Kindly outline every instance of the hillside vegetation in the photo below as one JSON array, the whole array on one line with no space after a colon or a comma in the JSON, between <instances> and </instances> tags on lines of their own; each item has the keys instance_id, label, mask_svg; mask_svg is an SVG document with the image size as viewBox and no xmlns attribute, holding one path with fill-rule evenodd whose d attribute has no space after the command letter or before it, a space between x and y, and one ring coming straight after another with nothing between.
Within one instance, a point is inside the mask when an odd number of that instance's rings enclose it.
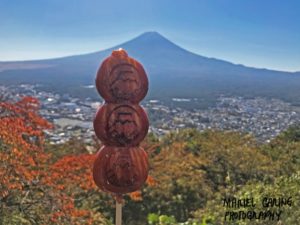
<instances>
[{"instance_id":1,"label":"hillside vegetation","mask_svg":"<svg viewBox=\"0 0 300 225\"><path fill-rule=\"evenodd\" d=\"M150 174L142 190L125 196L125 204L123 208L123 222L127 225L141 225L145 224L160 225L175 225L184 224L188 225L251 224L286 224L295 225L299 224L300 208L300 126L294 126L282 133L268 144L260 144L250 135L231 132L209 130L202 132L192 129L188 129L168 134L160 140L150 133L142 145L149 154L151 167ZM79 140L73 139L67 143L59 145L49 145L45 139L43 131L51 128L51 124L38 115L39 103L36 99L26 97L18 103L2 102L0 104L0 209L0 224L10 225L19 224L114 224L114 201L111 196L100 191L93 183L91 171L94 159L94 154L102 145L96 140L88 146ZM223 206L223 198L234 198L240 199L251 198L258 202L265 197L276 198L290 198L291 204L281 206L282 213L279 221L257 220L244 220L224 221L227 210L236 211L247 210L251 208L229 209ZM257 203L255 211L264 210L261 205ZM276 210L279 209L269 205L268 209Z\"/></svg>"}]
</instances>

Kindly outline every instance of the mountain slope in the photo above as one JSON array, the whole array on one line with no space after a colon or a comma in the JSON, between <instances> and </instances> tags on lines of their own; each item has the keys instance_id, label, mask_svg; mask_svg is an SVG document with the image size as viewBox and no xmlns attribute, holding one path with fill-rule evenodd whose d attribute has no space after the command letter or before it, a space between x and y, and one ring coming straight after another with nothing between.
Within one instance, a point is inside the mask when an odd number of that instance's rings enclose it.
<instances>
[{"instance_id":1,"label":"mountain slope","mask_svg":"<svg viewBox=\"0 0 300 225\"><path fill-rule=\"evenodd\" d=\"M0 62L0 82L5 84L10 83L39 83L44 84L46 88L57 91L68 91L83 97L87 95L96 96L94 90L81 90L80 86L94 83L95 75L98 68L102 60L109 55L113 49L123 48L133 57L139 60L144 66L148 74L150 81L150 89L149 98L176 97L198 97L208 101L213 100L220 94L270 97L282 98L297 103L300 98L300 78L299 73L294 73L252 68L234 64L221 60L201 56L188 51L178 46L156 32L147 32L129 41L109 49L88 54L59 58L55 59L17 62Z\"/></svg>"}]
</instances>

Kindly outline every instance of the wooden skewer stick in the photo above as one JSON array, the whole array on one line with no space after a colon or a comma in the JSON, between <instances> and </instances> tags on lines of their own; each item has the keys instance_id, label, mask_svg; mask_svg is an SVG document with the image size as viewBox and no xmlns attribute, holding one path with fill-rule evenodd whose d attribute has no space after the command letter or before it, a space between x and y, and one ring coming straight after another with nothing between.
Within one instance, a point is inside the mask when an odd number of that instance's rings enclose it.
<instances>
[{"instance_id":1,"label":"wooden skewer stick","mask_svg":"<svg viewBox=\"0 0 300 225\"><path fill-rule=\"evenodd\" d=\"M116 225L122 225L122 195L117 195L116 198Z\"/></svg>"},{"instance_id":2,"label":"wooden skewer stick","mask_svg":"<svg viewBox=\"0 0 300 225\"><path fill-rule=\"evenodd\" d=\"M116 225L121 225L122 223L122 204L117 201L116 202Z\"/></svg>"}]
</instances>

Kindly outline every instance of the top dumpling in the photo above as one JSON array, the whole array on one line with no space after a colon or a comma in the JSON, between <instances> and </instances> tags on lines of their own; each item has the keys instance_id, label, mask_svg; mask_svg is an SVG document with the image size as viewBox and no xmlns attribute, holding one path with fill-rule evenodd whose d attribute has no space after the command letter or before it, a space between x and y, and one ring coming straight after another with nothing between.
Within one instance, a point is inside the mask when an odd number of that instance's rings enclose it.
<instances>
[{"instance_id":1,"label":"top dumpling","mask_svg":"<svg viewBox=\"0 0 300 225\"><path fill-rule=\"evenodd\" d=\"M106 102L111 103L123 103L127 102L132 103L139 103L146 95L148 91L148 79L143 67L139 62L134 59L129 57L126 51L122 49L112 51L112 55L105 59L101 65L97 73L96 80L96 87L100 95L104 98Z\"/></svg>"}]
</instances>

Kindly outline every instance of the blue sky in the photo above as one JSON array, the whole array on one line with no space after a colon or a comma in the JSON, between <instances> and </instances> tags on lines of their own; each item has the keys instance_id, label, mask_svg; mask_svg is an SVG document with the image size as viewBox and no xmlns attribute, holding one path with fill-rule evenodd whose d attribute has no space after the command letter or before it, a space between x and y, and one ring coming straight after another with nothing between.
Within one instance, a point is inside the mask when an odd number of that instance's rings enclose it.
<instances>
[{"instance_id":1,"label":"blue sky","mask_svg":"<svg viewBox=\"0 0 300 225\"><path fill-rule=\"evenodd\" d=\"M219 58L236 63L263 68L267 68L290 71L300 71L300 0L294 0L154 0L69 0L65 1L59 0L0 0L0 61L13 60L21 60L47 58L92 52L108 48L133 38L146 31L156 31L182 47L204 56Z\"/></svg>"}]
</instances>

